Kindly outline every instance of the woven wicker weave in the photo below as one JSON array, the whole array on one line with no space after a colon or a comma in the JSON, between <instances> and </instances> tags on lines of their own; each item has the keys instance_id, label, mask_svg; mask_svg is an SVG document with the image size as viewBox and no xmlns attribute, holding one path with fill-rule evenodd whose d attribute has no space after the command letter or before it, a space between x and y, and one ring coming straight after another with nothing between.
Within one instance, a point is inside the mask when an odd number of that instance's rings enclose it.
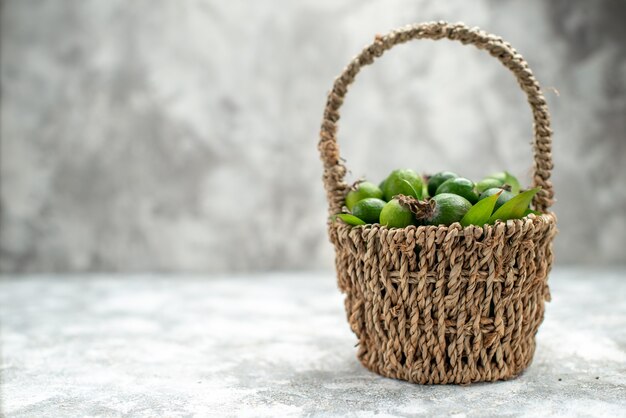
<instances>
[{"instance_id":1,"label":"woven wicker weave","mask_svg":"<svg viewBox=\"0 0 626 418\"><path fill-rule=\"evenodd\" d=\"M524 59L507 43L500 38L461 24L434 22L410 26L379 37L351 61L335 82L326 104L319 147L324 165L324 182L331 215L340 212L349 187L344 180L346 170L340 158L336 136L339 111L348 88L362 67L370 64L393 46L414 39L450 39L473 45L488 52L514 73L531 106L534 122L534 163L533 186L542 188L533 201L534 208L543 214L482 227L472 226L463 228L457 223L447 226L410 226L403 229L389 228L376 224L354 228L339 222L329 222L329 234L336 251L336 266L339 288L346 295L345 306L350 327L359 339L358 358L366 368L382 375L424 384L466 383L514 378L531 363L535 348L535 335L544 317L544 301L550 300L547 278L553 260L552 241L556 231L556 217L548 209L552 203L553 191L549 180L551 168L551 131L547 106L538 84Z\"/></svg>"}]
</instances>

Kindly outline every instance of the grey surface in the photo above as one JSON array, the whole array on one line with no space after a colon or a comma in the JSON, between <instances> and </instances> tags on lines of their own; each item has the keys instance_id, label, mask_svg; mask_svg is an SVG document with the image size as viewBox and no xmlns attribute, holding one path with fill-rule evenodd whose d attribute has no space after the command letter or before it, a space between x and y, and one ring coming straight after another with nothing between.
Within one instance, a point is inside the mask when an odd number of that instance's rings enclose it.
<instances>
[{"instance_id":1,"label":"grey surface","mask_svg":"<svg viewBox=\"0 0 626 418\"><path fill-rule=\"evenodd\" d=\"M623 416L626 409L626 271L572 270L558 269L550 278L553 300L548 306L546 318L538 334L538 346L533 364L520 378L506 382L461 386L420 386L380 377L364 369L355 359L354 337L345 321L342 300L331 274L289 274L209 279L189 276L7 277L0 281L0 313L2 320L2 408L8 417L107 416L303 416L307 415L392 416Z\"/></svg>"},{"instance_id":2,"label":"grey surface","mask_svg":"<svg viewBox=\"0 0 626 418\"><path fill-rule=\"evenodd\" d=\"M92 271L175 271L215 272L330 268L332 258L325 234L326 209L316 142L325 96L335 76L375 35L409 23L440 19L467 22L503 36L526 57L544 88L554 119L554 177L561 234L556 242L557 263L626 263L626 57L626 2L620 0L436 1L420 0L361 1L305 0L216 1L118 0L52 1L4 0L2 10L1 41L0 270L5 272ZM410 167L427 172L451 169L476 180L492 171L507 169L529 182L531 121L529 108L511 76L496 60L476 50L447 42L422 41L399 47L362 73L346 101L339 138L354 179L364 174L377 181L394 167Z\"/></svg>"}]
</instances>

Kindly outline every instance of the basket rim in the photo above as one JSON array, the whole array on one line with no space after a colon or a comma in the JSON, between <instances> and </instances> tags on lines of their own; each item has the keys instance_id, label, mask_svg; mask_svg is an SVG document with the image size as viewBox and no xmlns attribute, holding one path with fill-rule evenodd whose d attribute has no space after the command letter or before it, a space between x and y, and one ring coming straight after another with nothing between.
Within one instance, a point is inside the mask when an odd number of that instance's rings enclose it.
<instances>
[{"instance_id":1,"label":"basket rim","mask_svg":"<svg viewBox=\"0 0 626 418\"><path fill-rule=\"evenodd\" d=\"M409 233L415 230L415 233L424 232L445 232L453 230L462 231L463 233L480 231L481 232L503 228L508 228L517 226L522 227L527 224L542 225L556 224L557 219L555 214L552 210L538 215L530 214L523 218L519 219L513 219L505 221L499 220L492 225L488 224L482 226L474 225L463 227L458 221L449 225L412 225L402 228L389 227L378 223L354 226L329 218L329 223L331 227L339 229L345 229L357 231L363 231L385 233L393 233L404 232Z\"/></svg>"}]
</instances>

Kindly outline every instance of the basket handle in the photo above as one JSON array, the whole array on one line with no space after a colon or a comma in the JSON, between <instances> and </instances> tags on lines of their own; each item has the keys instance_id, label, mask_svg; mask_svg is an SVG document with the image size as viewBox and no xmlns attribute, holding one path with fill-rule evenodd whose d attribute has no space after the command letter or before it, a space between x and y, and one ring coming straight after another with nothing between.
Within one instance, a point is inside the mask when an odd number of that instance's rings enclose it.
<instances>
[{"instance_id":1,"label":"basket handle","mask_svg":"<svg viewBox=\"0 0 626 418\"><path fill-rule=\"evenodd\" d=\"M459 41L464 44L472 44L478 48L486 50L514 74L521 88L525 92L533 114L534 139L533 144L534 162L533 187L541 186L541 190L535 197L533 202L536 210L546 213L553 201L553 187L549 179L553 166L551 154L551 137L550 118L546 102L538 83L524 58L510 45L497 36L489 34L476 28L470 28L461 23L452 24L445 22L432 22L408 26L383 36L377 35L375 41L354 58L336 79L327 99L321 127L319 148L324 166L323 182L327 193L330 215L341 212L348 186L344 180L346 169L340 157L339 147L336 140L337 124L340 117L339 112L349 87L363 66L371 64L386 51L397 45L416 39L427 39L438 40L444 38Z\"/></svg>"}]
</instances>

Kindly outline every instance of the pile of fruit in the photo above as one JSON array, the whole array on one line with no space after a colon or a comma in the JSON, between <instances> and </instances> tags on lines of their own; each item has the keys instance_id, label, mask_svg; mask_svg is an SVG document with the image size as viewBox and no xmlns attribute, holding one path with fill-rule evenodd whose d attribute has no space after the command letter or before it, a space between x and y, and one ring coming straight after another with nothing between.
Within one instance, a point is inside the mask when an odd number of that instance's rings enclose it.
<instances>
[{"instance_id":1,"label":"pile of fruit","mask_svg":"<svg viewBox=\"0 0 626 418\"><path fill-rule=\"evenodd\" d=\"M521 219L531 213L539 214L528 207L539 188L521 191L519 181L507 172L493 174L480 181L475 183L452 172L444 171L431 176L423 176L410 169L395 170L378 185L365 181L357 181L346 195L344 212L333 217L354 226L378 223L393 228L402 228L412 225L449 225L458 221L462 226L492 224L499 220Z\"/></svg>"}]
</instances>

